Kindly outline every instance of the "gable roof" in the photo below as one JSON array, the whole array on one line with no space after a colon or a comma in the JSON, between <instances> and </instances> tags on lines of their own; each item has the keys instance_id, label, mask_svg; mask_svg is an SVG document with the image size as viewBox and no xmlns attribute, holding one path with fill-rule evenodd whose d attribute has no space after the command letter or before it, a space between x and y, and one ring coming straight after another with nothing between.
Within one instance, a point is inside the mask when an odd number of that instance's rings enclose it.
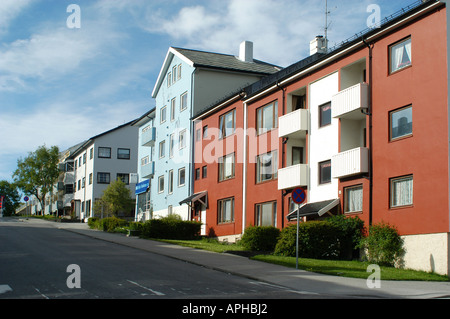
<instances>
[{"instance_id":1,"label":"gable roof","mask_svg":"<svg viewBox=\"0 0 450 319\"><path fill-rule=\"evenodd\" d=\"M258 60L254 59L253 62L245 62L233 55L224 54L188 49L174 47L170 47L167 54L152 93L152 97L155 97L162 83L171 62L175 55L190 66L196 68L202 68L219 70L233 72L246 73L265 76L266 75L274 74L282 69L281 67Z\"/></svg>"}]
</instances>

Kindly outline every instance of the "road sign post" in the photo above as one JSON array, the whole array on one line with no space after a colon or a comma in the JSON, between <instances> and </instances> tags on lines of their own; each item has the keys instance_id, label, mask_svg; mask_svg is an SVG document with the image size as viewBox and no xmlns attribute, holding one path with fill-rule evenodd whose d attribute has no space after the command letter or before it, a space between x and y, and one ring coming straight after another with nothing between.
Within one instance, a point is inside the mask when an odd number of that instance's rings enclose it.
<instances>
[{"instance_id":1,"label":"road sign post","mask_svg":"<svg viewBox=\"0 0 450 319\"><path fill-rule=\"evenodd\" d=\"M306 200L306 192L301 188L296 188L292 193L292 199L295 203L299 205L297 209L297 223L296 244L296 269L298 269L299 241L299 225L300 209L300 205L304 203Z\"/></svg>"}]
</instances>

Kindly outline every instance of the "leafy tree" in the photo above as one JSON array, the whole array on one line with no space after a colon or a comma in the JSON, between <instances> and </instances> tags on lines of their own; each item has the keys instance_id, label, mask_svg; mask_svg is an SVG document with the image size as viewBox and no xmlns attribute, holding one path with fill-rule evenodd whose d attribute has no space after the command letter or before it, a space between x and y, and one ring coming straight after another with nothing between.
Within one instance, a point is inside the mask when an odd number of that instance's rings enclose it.
<instances>
[{"instance_id":1,"label":"leafy tree","mask_svg":"<svg viewBox=\"0 0 450 319\"><path fill-rule=\"evenodd\" d=\"M3 203L3 215L6 216L10 216L14 214L16 209L19 207L20 203L20 195L17 189L17 186L5 180L1 180L3 181L0 181L0 196L5 196Z\"/></svg>"},{"instance_id":2,"label":"leafy tree","mask_svg":"<svg viewBox=\"0 0 450 319\"><path fill-rule=\"evenodd\" d=\"M130 195L130 191L125 184L121 179L117 179L116 181L112 182L104 192L102 197L94 203L94 212L95 216L99 217L103 217L118 216L121 214L127 214L133 209L134 205L134 201Z\"/></svg>"},{"instance_id":3,"label":"leafy tree","mask_svg":"<svg viewBox=\"0 0 450 319\"><path fill-rule=\"evenodd\" d=\"M14 182L26 195L34 195L39 201L43 210L45 206L45 199L47 194L52 191L53 187L59 176L58 164L59 160L59 150L57 146L53 146L48 149L45 145L38 147L35 152L30 152L28 156L25 159L19 158L17 168L13 175Z\"/></svg>"}]
</instances>

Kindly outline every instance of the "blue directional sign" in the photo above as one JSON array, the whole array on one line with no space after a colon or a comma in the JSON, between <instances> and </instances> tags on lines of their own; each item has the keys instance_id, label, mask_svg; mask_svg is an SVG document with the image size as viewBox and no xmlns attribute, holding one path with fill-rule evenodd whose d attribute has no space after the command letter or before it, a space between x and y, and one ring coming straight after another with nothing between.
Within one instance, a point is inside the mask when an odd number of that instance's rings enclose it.
<instances>
[{"instance_id":1,"label":"blue directional sign","mask_svg":"<svg viewBox=\"0 0 450 319\"><path fill-rule=\"evenodd\" d=\"M301 204L305 202L306 200L306 193L304 189L300 188L296 188L292 193L292 200L297 204Z\"/></svg>"}]
</instances>

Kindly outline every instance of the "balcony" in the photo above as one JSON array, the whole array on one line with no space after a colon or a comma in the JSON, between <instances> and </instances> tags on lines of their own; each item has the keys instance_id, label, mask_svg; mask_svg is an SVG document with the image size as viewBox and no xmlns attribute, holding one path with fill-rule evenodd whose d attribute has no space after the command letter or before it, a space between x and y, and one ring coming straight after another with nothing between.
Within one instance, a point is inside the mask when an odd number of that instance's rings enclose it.
<instances>
[{"instance_id":1,"label":"balcony","mask_svg":"<svg viewBox=\"0 0 450 319\"><path fill-rule=\"evenodd\" d=\"M146 165L142 166L141 165L140 172L141 175L140 175L142 179L149 178L150 178L154 175L155 171L155 162L151 162Z\"/></svg>"},{"instance_id":2,"label":"balcony","mask_svg":"<svg viewBox=\"0 0 450 319\"><path fill-rule=\"evenodd\" d=\"M297 188L295 187L303 187L308 185L309 175L309 165L305 164L300 164L292 166L282 169L278 170L278 190Z\"/></svg>"},{"instance_id":3,"label":"balcony","mask_svg":"<svg viewBox=\"0 0 450 319\"><path fill-rule=\"evenodd\" d=\"M309 128L308 122L309 112L307 109L300 109L293 112L287 114L279 118L279 137L286 137L293 134L300 133L306 133Z\"/></svg>"},{"instance_id":4,"label":"balcony","mask_svg":"<svg viewBox=\"0 0 450 319\"><path fill-rule=\"evenodd\" d=\"M150 127L143 130L141 136L141 146L153 147L155 143L156 137L156 128L154 127Z\"/></svg>"},{"instance_id":5,"label":"balcony","mask_svg":"<svg viewBox=\"0 0 450 319\"><path fill-rule=\"evenodd\" d=\"M64 174L64 178L63 181L64 185L74 184L75 182L75 173L73 172L67 172Z\"/></svg>"},{"instance_id":6,"label":"balcony","mask_svg":"<svg viewBox=\"0 0 450 319\"><path fill-rule=\"evenodd\" d=\"M338 154L332 158L332 178L343 178L365 173L368 173L369 169L369 149L363 147L359 147L348 151L343 152Z\"/></svg>"},{"instance_id":7,"label":"balcony","mask_svg":"<svg viewBox=\"0 0 450 319\"><path fill-rule=\"evenodd\" d=\"M369 88L368 84L364 83L360 83L342 91L332 97L332 118L341 118L355 120L360 120L365 118L365 115L360 111L363 109L367 109L369 100L368 96Z\"/></svg>"}]
</instances>

